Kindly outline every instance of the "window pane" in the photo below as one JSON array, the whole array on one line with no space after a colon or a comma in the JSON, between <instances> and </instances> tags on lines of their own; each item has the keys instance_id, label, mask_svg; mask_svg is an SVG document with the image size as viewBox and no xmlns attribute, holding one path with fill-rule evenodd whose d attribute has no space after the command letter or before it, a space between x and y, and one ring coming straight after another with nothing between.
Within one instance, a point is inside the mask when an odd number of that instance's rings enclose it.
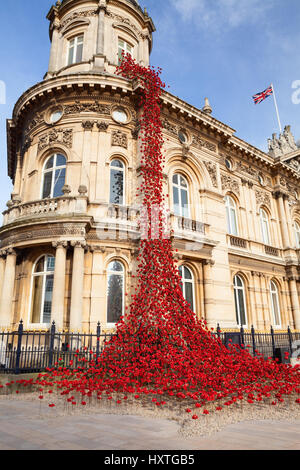
<instances>
[{"instance_id":1,"label":"window pane","mask_svg":"<svg viewBox=\"0 0 300 470\"><path fill-rule=\"evenodd\" d=\"M188 218L189 216L188 196L188 192L184 190L181 190L181 203L182 213L184 217Z\"/></svg>"},{"instance_id":2,"label":"window pane","mask_svg":"<svg viewBox=\"0 0 300 470\"><path fill-rule=\"evenodd\" d=\"M70 45L69 52L68 61L68 65L69 65L73 64L74 50L74 41L72 41L73 45L71 47L71 42Z\"/></svg>"},{"instance_id":3,"label":"window pane","mask_svg":"<svg viewBox=\"0 0 300 470\"><path fill-rule=\"evenodd\" d=\"M31 314L31 323L40 323L41 307L43 292L43 276L34 276L33 281L32 305Z\"/></svg>"},{"instance_id":4,"label":"window pane","mask_svg":"<svg viewBox=\"0 0 300 470\"><path fill-rule=\"evenodd\" d=\"M173 177L173 183L177 185L178 185L178 176L176 173Z\"/></svg>"},{"instance_id":5,"label":"window pane","mask_svg":"<svg viewBox=\"0 0 300 470\"><path fill-rule=\"evenodd\" d=\"M278 298L277 293L272 293L272 298L273 310L275 326L279 326L280 324L280 314L279 309Z\"/></svg>"},{"instance_id":6,"label":"window pane","mask_svg":"<svg viewBox=\"0 0 300 470\"><path fill-rule=\"evenodd\" d=\"M179 204L179 192L177 188L175 186L173 189L173 195L174 211L175 215L180 216L181 214Z\"/></svg>"},{"instance_id":7,"label":"window pane","mask_svg":"<svg viewBox=\"0 0 300 470\"><path fill-rule=\"evenodd\" d=\"M231 233L232 235L236 235L238 234L237 227L236 214L234 209L230 209L231 225Z\"/></svg>"},{"instance_id":8,"label":"window pane","mask_svg":"<svg viewBox=\"0 0 300 470\"><path fill-rule=\"evenodd\" d=\"M192 310L194 311L193 298L193 284L190 282L186 282L185 285L185 299L190 305Z\"/></svg>"},{"instance_id":9,"label":"window pane","mask_svg":"<svg viewBox=\"0 0 300 470\"><path fill-rule=\"evenodd\" d=\"M244 291L241 289L239 289L238 292L238 298L239 306L240 318L241 326L245 326L246 324L246 317L245 306L244 295Z\"/></svg>"},{"instance_id":10,"label":"window pane","mask_svg":"<svg viewBox=\"0 0 300 470\"><path fill-rule=\"evenodd\" d=\"M59 170L56 170L55 175L54 187L53 192L53 196L54 198L59 197L63 195L62 188L64 187L65 183L65 175L66 171L65 168L63 168Z\"/></svg>"},{"instance_id":11,"label":"window pane","mask_svg":"<svg viewBox=\"0 0 300 470\"><path fill-rule=\"evenodd\" d=\"M44 304L43 309L43 316L42 323L49 324L51 321L51 314L52 300L53 288L54 276L52 275L46 277L45 288Z\"/></svg>"},{"instance_id":12,"label":"window pane","mask_svg":"<svg viewBox=\"0 0 300 470\"><path fill-rule=\"evenodd\" d=\"M83 44L79 44L78 46L77 44L76 59L76 63L78 63L82 61L83 51Z\"/></svg>"},{"instance_id":13,"label":"window pane","mask_svg":"<svg viewBox=\"0 0 300 470\"><path fill-rule=\"evenodd\" d=\"M185 177L184 179L181 175L180 178L180 185L185 188L187 188L187 183L185 179Z\"/></svg>"},{"instance_id":14,"label":"window pane","mask_svg":"<svg viewBox=\"0 0 300 470\"><path fill-rule=\"evenodd\" d=\"M35 270L36 273L43 272L44 272L45 268L45 257L42 257L38 262L36 265Z\"/></svg>"},{"instance_id":15,"label":"window pane","mask_svg":"<svg viewBox=\"0 0 300 470\"><path fill-rule=\"evenodd\" d=\"M120 168L124 168L124 167L121 161L117 160L113 160L111 163L112 168L113 167Z\"/></svg>"},{"instance_id":16,"label":"window pane","mask_svg":"<svg viewBox=\"0 0 300 470\"><path fill-rule=\"evenodd\" d=\"M123 275L118 275L113 274L108 276L108 295L107 318L107 323L117 323L122 315L123 313Z\"/></svg>"},{"instance_id":17,"label":"window pane","mask_svg":"<svg viewBox=\"0 0 300 470\"><path fill-rule=\"evenodd\" d=\"M192 280L192 275L190 271L187 267L184 267L184 275L185 279L190 280Z\"/></svg>"},{"instance_id":18,"label":"window pane","mask_svg":"<svg viewBox=\"0 0 300 470\"><path fill-rule=\"evenodd\" d=\"M51 256L48 256L47 261L47 271L50 272L54 272L55 266L55 257Z\"/></svg>"},{"instance_id":19,"label":"window pane","mask_svg":"<svg viewBox=\"0 0 300 470\"><path fill-rule=\"evenodd\" d=\"M53 168L54 164L54 156L52 156L47 162L45 168L46 170L49 169Z\"/></svg>"},{"instance_id":20,"label":"window pane","mask_svg":"<svg viewBox=\"0 0 300 470\"><path fill-rule=\"evenodd\" d=\"M239 308L238 301L238 293L237 289L235 289L234 294L235 302L236 318L237 325L240 325Z\"/></svg>"},{"instance_id":21,"label":"window pane","mask_svg":"<svg viewBox=\"0 0 300 470\"><path fill-rule=\"evenodd\" d=\"M124 201L123 202L124 182L124 173L121 171L111 169L110 188L110 203L113 204L123 205Z\"/></svg>"},{"instance_id":22,"label":"window pane","mask_svg":"<svg viewBox=\"0 0 300 470\"><path fill-rule=\"evenodd\" d=\"M53 172L51 171L44 174L43 194L42 197L45 198L51 197L51 193L52 179Z\"/></svg>"},{"instance_id":23,"label":"window pane","mask_svg":"<svg viewBox=\"0 0 300 470\"><path fill-rule=\"evenodd\" d=\"M66 164L66 158L62 155L58 154L57 157L56 162L56 166L65 166Z\"/></svg>"},{"instance_id":24,"label":"window pane","mask_svg":"<svg viewBox=\"0 0 300 470\"><path fill-rule=\"evenodd\" d=\"M124 270L123 266L120 262L116 261L112 261L114 262L110 263L108 268L109 272L123 272Z\"/></svg>"}]
</instances>

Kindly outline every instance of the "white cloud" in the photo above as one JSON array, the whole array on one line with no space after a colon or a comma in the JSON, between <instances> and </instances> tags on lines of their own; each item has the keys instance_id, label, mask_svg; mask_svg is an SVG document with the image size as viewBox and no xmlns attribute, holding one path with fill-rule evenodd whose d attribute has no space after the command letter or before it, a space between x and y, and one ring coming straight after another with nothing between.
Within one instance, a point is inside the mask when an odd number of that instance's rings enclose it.
<instances>
[{"instance_id":1,"label":"white cloud","mask_svg":"<svg viewBox=\"0 0 300 470\"><path fill-rule=\"evenodd\" d=\"M262 18L270 8L274 7L274 0L187 0L170 0L171 3L182 16L184 20L195 22L199 28L219 29L220 27L229 28L234 28L239 26L246 22L255 22Z\"/></svg>"}]
</instances>

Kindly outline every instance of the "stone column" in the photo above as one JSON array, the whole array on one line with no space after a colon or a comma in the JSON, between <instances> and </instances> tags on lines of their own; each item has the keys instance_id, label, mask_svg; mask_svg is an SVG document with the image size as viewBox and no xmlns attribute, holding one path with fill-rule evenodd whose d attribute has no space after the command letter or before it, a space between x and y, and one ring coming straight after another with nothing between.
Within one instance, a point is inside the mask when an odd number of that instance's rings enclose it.
<instances>
[{"instance_id":1,"label":"stone column","mask_svg":"<svg viewBox=\"0 0 300 470\"><path fill-rule=\"evenodd\" d=\"M212 271L212 267L215 263L211 260L203 260L203 273L204 295L205 319L209 327L216 328L218 320L215 310L214 293L213 288Z\"/></svg>"},{"instance_id":2,"label":"stone column","mask_svg":"<svg viewBox=\"0 0 300 470\"><path fill-rule=\"evenodd\" d=\"M52 40L49 63L48 71L49 75L56 71L57 67L57 57L58 53L59 37L59 33L58 31L59 21L57 20L56 19L53 25Z\"/></svg>"},{"instance_id":3,"label":"stone column","mask_svg":"<svg viewBox=\"0 0 300 470\"><path fill-rule=\"evenodd\" d=\"M56 329L60 330L63 328L65 297L65 290L66 268L66 254L67 250L68 242L64 241L60 241L52 243L53 247L56 248L55 263L54 280L53 289L52 304L51 319L51 323L54 321L56 325Z\"/></svg>"},{"instance_id":4,"label":"stone column","mask_svg":"<svg viewBox=\"0 0 300 470\"><path fill-rule=\"evenodd\" d=\"M16 267L16 263L17 253L13 249L9 249L6 251L7 255L1 292L0 309L0 327L9 327L12 321L12 308L14 291L15 281Z\"/></svg>"},{"instance_id":5,"label":"stone column","mask_svg":"<svg viewBox=\"0 0 300 470\"><path fill-rule=\"evenodd\" d=\"M260 290L259 279L260 273L252 271L254 272L250 273L252 274L253 284L253 294L251 297L250 301L252 305L252 313L253 315L252 322L256 329L264 329L264 321L262 317L262 313L260 313Z\"/></svg>"},{"instance_id":6,"label":"stone column","mask_svg":"<svg viewBox=\"0 0 300 470\"><path fill-rule=\"evenodd\" d=\"M298 281L296 277L293 276L289 278L289 286L291 301L292 306L293 316L295 327L296 330L300 330L300 307L298 294L296 281Z\"/></svg>"},{"instance_id":7,"label":"stone column","mask_svg":"<svg viewBox=\"0 0 300 470\"><path fill-rule=\"evenodd\" d=\"M283 199L284 195L279 192L275 194L275 196L278 202L279 219L280 219L281 232L282 238L283 248L287 248L289 245L289 235L287 225L286 215L285 212Z\"/></svg>"},{"instance_id":8,"label":"stone column","mask_svg":"<svg viewBox=\"0 0 300 470\"><path fill-rule=\"evenodd\" d=\"M285 196L284 199L284 205L285 209L286 217L287 222L289 239L290 243L289 247L294 247L295 245L295 239L293 231L293 225L292 221L290 208L289 204L289 200L288 196Z\"/></svg>"},{"instance_id":9,"label":"stone column","mask_svg":"<svg viewBox=\"0 0 300 470\"><path fill-rule=\"evenodd\" d=\"M0 293L2 292L2 288L3 284L5 269L6 259L6 255L5 251L1 252L0 253Z\"/></svg>"},{"instance_id":10,"label":"stone column","mask_svg":"<svg viewBox=\"0 0 300 470\"><path fill-rule=\"evenodd\" d=\"M97 45L96 54L99 55L104 55L104 20L106 8L106 0L101 0L99 1L99 5L98 12L99 10L98 18L98 22L97 41Z\"/></svg>"},{"instance_id":11,"label":"stone column","mask_svg":"<svg viewBox=\"0 0 300 470\"><path fill-rule=\"evenodd\" d=\"M85 253L86 242L80 241L74 241L70 243L74 247L73 260L72 278L71 295L70 322L70 330L77 331L81 330L82 324L83 297L84 266L84 251Z\"/></svg>"}]
</instances>

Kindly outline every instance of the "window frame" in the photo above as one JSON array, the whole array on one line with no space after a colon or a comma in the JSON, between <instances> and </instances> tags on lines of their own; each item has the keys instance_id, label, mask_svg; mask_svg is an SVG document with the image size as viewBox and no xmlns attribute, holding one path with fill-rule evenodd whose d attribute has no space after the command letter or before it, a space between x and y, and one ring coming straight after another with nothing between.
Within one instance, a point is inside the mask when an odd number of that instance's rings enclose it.
<instances>
[{"instance_id":1,"label":"window frame","mask_svg":"<svg viewBox=\"0 0 300 470\"><path fill-rule=\"evenodd\" d=\"M227 227L228 233L229 235L239 237L239 224L237 208L236 202L232 196L228 194L225 197L226 216L227 222ZM236 229L236 234L232 229L232 222L231 215L233 211L234 213L234 217ZM230 203L232 200L232 206Z\"/></svg>"},{"instance_id":2,"label":"window frame","mask_svg":"<svg viewBox=\"0 0 300 470\"><path fill-rule=\"evenodd\" d=\"M262 207L260 210L259 215L260 213L260 224L261 228L262 238L264 245L266 245L270 246L271 244L271 236L270 231L269 218L268 214L264 208Z\"/></svg>"},{"instance_id":3,"label":"window frame","mask_svg":"<svg viewBox=\"0 0 300 470\"><path fill-rule=\"evenodd\" d=\"M43 312L45 300L45 296L46 280L48 276L53 276L53 282L51 302L51 310L52 312L52 306L54 286L55 264L56 260L55 255L47 253L49 254L44 254L39 257L34 263L32 269L31 276L31 280L29 308L29 322L28 320L29 327L37 328L41 327L42 328L48 328L51 326L51 311L50 313L50 322L48 323L42 322L43 316ZM36 277L43 277L42 297L41 301L40 314L40 323L32 323L32 313L33 306L32 304L34 300L34 281ZM48 258L54 258L54 271L49 271L45 270L45 268L47 265ZM35 273L35 269L42 258L45 258L44 262L44 271L42 272Z\"/></svg>"},{"instance_id":4,"label":"window frame","mask_svg":"<svg viewBox=\"0 0 300 470\"><path fill-rule=\"evenodd\" d=\"M66 66L70 66L81 63L83 59L84 39L84 33L78 33L78 34L67 39L68 44L67 51L67 62ZM79 61L75 60L77 59L77 54L78 46L81 46L82 44L82 49L81 60ZM70 57L70 53L71 47L72 49L71 43L74 39L73 54L72 60L71 62L69 61ZM78 38L82 38L82 42L78 44Z\"/></svg>"},{"instance_id":5,"label":"window frame","mask_svg":"<svg viewBox=\"0 0 300 470\"><path fill-rule=\"evenodd\" d=\"M279 291L277 283L273 280L270 280L269 288L270 292L271 308L272 315L274 323L272 326L274 326L274 328L280 329L282 326L281 307L280 304ZM274 293L276 296L276 300L279 317L279 324L276 324L275 312L274 309L273 297ZM272 284L275 288L275 290L272 289Z\"/></svg>"},{"instance_id":6,"label":"window frame","mask_svg":"<svg viewBox=\"0 0 300 470\"><path fill-rule=\"evenodd\" d=\"M122 53L123 51L125 55L129 54L133 59L134 57L134 45L129 42L121 37L119 35L118 38L118 65L121 65L122 61L121 62ZM124 43L125 47L124 49L120 44L121 40ZM128 51L128 45L131 49L131 52ZM120 50L122 51L120 55Z\"/></svg>"},{"instance_id":7,"label":"window frame","mask_svg":"<svg viewBox=\"0 0 300 470\"><path fill-rule=\"evenodd\" d=\"M67 159L65 155L61 153L54 153L49 156L45 161L43 166L42 177L42 182L40 194L40 200L55 199L64 195L62 194L59 196L54 197L53 195L55 187L55 176L56 170L61 169L65 169L65 179L64 186L66 183L67 161ZM50 173L52 170L51 187L50 196L46 197L43 197L44 192L45 174ZM61 156L65 158L65 165L63 166L57 166L56 164L58 155L59 156ZM54 157L54 164L52 168L48 169L46 169L47 162L53 157Z\"/></svg>"},{"instance_id":8,"label":"window frame","mask_svg":"<svg viewBox=\"0 0 300 470\"><path fill-rule=\"evenodd\" d=\"M300 249L300 226L298 222L296 220L295 223L295 232L296 244L296 248L299 249Z\"/></svg>"},{"instance_id":9,"label":"window frame","mask_svg":"<svg viewBox=\"0 0 300 470\"><path fill-rule=\"evenodd\" d=\"M191 268L185 264L184 264L179 267L179 273L181 281L182 289L183 296L186 301L190 304L186 298L185 284L187 283L192 284L192 296L193 308L190 309L196 314L196 308L195 289L195 285L194 276L193 272ZM184 274L184 270L187 269L191 275L191 279L186 279L184 275L182 276L180 273L181 268L183 270L183 274Z\"/></svg>"},{"instance_id":10,"label":"window frame","mask_svg":"<svg viewBox=\"0 0 300 470\"><path fill-rule=\"evenodd\" d=\"M109 204L114 205L120 206L121 207L126 205L126 189L125 185L126 183L126 166L123 161L123 160L117 157L111 160L109 167L109 173L110 171L109 178ZM111 202L111 195L112 197L111 191L112 171L116 171L117 167L113 168L112 163L117 161L122 164L122 168L118 168L119 171L122 172L123 176L123 187L122 204L115 203Z\"/></svg>"},{"instance_id":11,"label":"window frame","mask_svg":"<svg viewBox=\"0 0 300 470\"><path fill-rule=\"evenodd\" d=\"M116 275L118 276L122 275L123 286L122 287L122 312L120 316L124 316L125 314L125 291L126 273L126 269L124 264L121 260L117 259L114 259L110 260L107 266L106 277L106 327L109 328L115 328L117 323L108 322L108 304L109 294L108 290L109 286L109 280L110 276ZM110 266L115 262L119 263L122 267L122 271L110 271Z\"/></svg>"},{"instance_id":12,"label":"window frame","mask_svg":"<svg viewBox=\"0 0 300 470\"><path fill-rule=\"evenodd\" d=\"M190 187L188 179L181 173L179 172L175 172L172 177L172 196L173 212L176 217L181 217L186 219L190 219L191 217L190 196ZM187 214L183 213L186 209L182 205L182 191L185 191L187 194ZM174 197L174 188L175 186L178 191L178 200L179 214L175 212L175 206L176 208ZM183 178L186 183L186 188L183 186L181 186L181 183L180 178ZM178 176L179 180L179 183L177 184L173 181L175 176Z\"/></svg>"},{"instance_id":13,"label":"window frame","mask_svg":"<svg viewBox=\"0 0 300 470\"><path fill-rule=\"evenodd\" d=\"M236 274L233 281L234 293L235 307L237 324L240 327L247 328L248 324L248 317L246 291L245 287L245 283L242 277L238 274ZM240 305L239 300L239 296L237 295L237 291L242 291L245 316L245 324L242 324L241 319ZM241 282L242 286L238 286L237 280L238 278ZM238 309L237 311L237 307L238 305Z\"/></svg>"}]
</instances>

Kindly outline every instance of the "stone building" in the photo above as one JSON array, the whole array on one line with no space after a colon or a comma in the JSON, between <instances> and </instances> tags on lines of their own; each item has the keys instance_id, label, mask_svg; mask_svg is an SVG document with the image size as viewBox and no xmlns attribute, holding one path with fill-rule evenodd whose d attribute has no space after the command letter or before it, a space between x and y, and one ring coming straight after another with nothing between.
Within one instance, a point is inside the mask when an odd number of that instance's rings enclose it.
<instances>
[{"instance_id":1,"label":"stone building","mask_svg":"<svg viewBox=\"0 0 300 470\"><path fill-rule=\"evenodd\" d=\"M15 328L21 318L26 329L48 329L53 320L60 329L94 331L98 320L104 329L111 329L129 303L136 258L141 235L137 224L139 207L135 192L140 183L139 124L139 82L125 80L114 74L123 50L142 64L148 66L155 29L152 19L135 0L65 0L56 2L49 12L51 48L49 68L43 80L25 92L15 105L12 118L7 121L8 149L8 173L14 184L14 190L8 203L0 233L1 245L0 272L1 289L0 310L0 327ZM300 154L288 125L282 135L269 140L269 154L236 137L234 129L214 118L208 98L200 110L167 92L163 92L161 104L166 156L164 190L169 202L170 220L184 294L196 313L214 327L218 324L225 329L248 328L252 325L259 330L291 328L300 330L299 283L300 240L300 204L299 200Z\"/></svg>"}]
</instances>

